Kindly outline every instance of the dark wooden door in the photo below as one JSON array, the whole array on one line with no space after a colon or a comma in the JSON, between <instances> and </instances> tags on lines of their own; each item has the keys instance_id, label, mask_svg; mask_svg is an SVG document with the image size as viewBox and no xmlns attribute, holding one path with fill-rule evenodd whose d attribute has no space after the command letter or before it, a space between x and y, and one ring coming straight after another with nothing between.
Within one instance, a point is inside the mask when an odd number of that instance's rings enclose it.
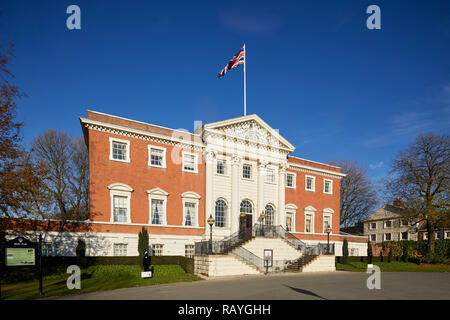
<instances>
[{"instance_id":1,"label":"dark wooden door","mask_svg":"<svg viewBox=\"0 0 450 320\"><path fill-rule=\"evenodd\" d=\"M247 240L251 238L252 236L252 224L253 226L252 220L252 216L251 214L247 214L244 216L240 216L240 230L241 238L245 240Z\"/></svg>"}]
</instances>

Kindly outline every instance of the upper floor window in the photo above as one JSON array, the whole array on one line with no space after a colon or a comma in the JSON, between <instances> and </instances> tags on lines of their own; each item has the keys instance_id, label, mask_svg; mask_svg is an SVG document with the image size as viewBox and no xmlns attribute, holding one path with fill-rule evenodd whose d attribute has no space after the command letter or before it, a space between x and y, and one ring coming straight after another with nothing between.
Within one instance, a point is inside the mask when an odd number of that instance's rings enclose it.
<instances>
[{"instance_id":1,"label":"upper floor window","mask_svg":"<svg viewBox=\"0 0 450 320\"><path fill-rule=\"evenodd\" d=\"M133 190L130 186L122 183L114 183L107 186L110 191L111 207L111 222L123 223L127 223L131 222L130 213L131 212L130 207L130 201Z\"/></svg>"},{"instance_id":2,"label":"upper floor window","mask_svg":"<svg viewBox=\"0 0 450 320\"><path fill-rule=\"evenodd\" d=\"M370 229L376 229L376 222L372 222L374 223L370 223L369 227L370 225Z\"/></svg>"},{"instance_id":3,"label":"upper floor window","mask_svg":"<svg viewBox=\"0 0 450 320\"><path fill-rule=\"evenodd\" d=\"M218 159L217 162L217 174L225 175L226 173L226 164L225 160Z\"/></svg>"},{"instance_id":4,"label":"upper floor window","mask_svg":"<svg viewBox=\"0 0 450 320\"><path fill-rule=\"evenodd\" d=\"M149 153L149 161L148 165L151 166L155 167L166 168L166 149L161 147L149 146L148 145Z\"/></svg>"},{"instance_id":5,"label":"upper floor window","mask_svg":"<svg viewBox=\"0 0 450 320\"><path fill-rule=\"evenodd\" d=\"M326 179L324 179L324 190L323 192L327 194L332 194L332 180Z\"/></svg>"},{"instance_id":6,"label":"upper floor window","mask_svg":"<svg viewBox=\"0 0 450 320\"><path fill-rule=\"evenodd\" d=\"M274 221L275 211L273 206L269 204L268 203L265 207L265 217L264 221L265 225L273 225L274 223Z\"/></svg>"},{"instance_id":7,"label":"upper floor window","mask_svg":"<svg viewBox=\"0 0 450 320\"><path fill-rule=\"evenodd\" d=\"M296 175L293 173L287 173L286 176L286 187L290 188L294 188L296 187L295 182L296 182L295 179Z\"/></svg>"},{"instance_id":8,"label":"upper floor window","mask_svg":"<svg viewBox=\"0 0 450 320\"><path fill-rule=\"evenodd\" d=\"M219 199L219 200L216 201L215 206L215 226L218 227L222 228L226 226L226 216L227 206L224 200Z\"/></svg>"},{"instance_id":9,"label":"upper floor window","mask_svg":"<svg viewBox=\"0 0 450 320\"><path fill-rule=\"evenodd\" d=\"M275 174L273 169L266 169L266 182L273 183L275 182Z\"/></svg>"},{"instance_id":10,"label":"upper floor window","mask_svg":"<svg viewBox=\"0 0 450 320\"><path fill-rule=\"evenodd\" d=\"M245 164L243 166L243 178L247 179L251 179L251 165Z\"/></svg>"},{"instance_id":11,"label":"upper floor window","mask_svg":"<svg viewBox=\"0 0 450 320\"><path fill-rule=\"evenodd\" d=\"M311 214L306 214L305 217L305 232L313 232L313 215Z\"/></svg>"},{"instance_id":12,"label":"upper floor window","mask_svg":"<svg viewBox=\"0 0 450 320\"><path fill-rule=\"evenodd\" d=\"M329 228L331 228L331 216L327 215L325 217L324 215L323 226L323 232L326 233L326 230Z\"/></svg>"},{"instance_id":13,"label":"upper floor window","mask_svg":"<svg viewBox=\"0 0 450 320\"><path fill-rule=\"evenodd\" d=\"M387 228L392 228L392 221L390 220L388 220L384 222L384 227Z\"/></svg>"},{"instance_id":14,"label":"upper floor window","mask_svg":"<svg viewBox=\"0 0 450 320\"><path fill-rule=\"evenodd\" d=\"M401 219L400 222L400 226L408 226L409 222L408 223L408 219Z\"/></svg>"},{"instance_id":15,"label":"upper floor window","mask_svg":"<svg viewBox=\"0 0 450 320\"><path fill-rule=\"evenodd\" d=\"M197 154L185 152L183 152L183 171L197 173L198 171L198 165Z\"/></svg>"},{"instance_id":16,"label":"upper floor window","mask_svg":"<svg viewBox=\"0 0 450 320\"><path fill-rule=\"evenodd\" d=\"M151 224L156 224L156 225L165 223L164 222L164 214L165 216L164 207L164 200L152 199L151 202Z\"/></svg>"},{"instance_id":17,"label":"upper floor window","mask_svg":"<svg viewBox=\"0 0 450 320\"><path fill-rule=\"evenodd\" d=\"M114 208L114 222L127 222L128 210L128 200L126 196L115 196L113 197L114 201L113 200Z\"/></svg>"},{"instance_id":18,"label":"upper floor window","mask_svg":"<svg viewBox=\"0 0 450 320\"><path fill-rule=\"evenodd\" d=\"M305 189L308 191L315 191L315 177L310 176L306 176L306 182Z\"/></svg>"},{"instance_id":19,"label":"upper floor window","mask_svg":"<svg viewBox=\"0 0 450 320\"><path fill-rule=\"evenodd\" d=\"M196 225L196 203L186 202L184 204L184 225L187 226L192 226Z\"/></svg>"},{"instance_id":20,"label":"upper floor window","mask_svg":"<svg viewBox=\"0 0 450 320\"><path fill-rule=\"evenodd\" d=\"M110 143L110 160L125 162L130 162L130 141L109 137Z\"/></svg>"}]
</instances>

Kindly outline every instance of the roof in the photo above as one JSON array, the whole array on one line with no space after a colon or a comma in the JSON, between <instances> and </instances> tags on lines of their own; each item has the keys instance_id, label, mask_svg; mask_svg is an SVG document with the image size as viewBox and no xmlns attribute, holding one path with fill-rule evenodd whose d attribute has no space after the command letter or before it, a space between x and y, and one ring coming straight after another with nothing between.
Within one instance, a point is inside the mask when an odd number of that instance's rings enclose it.
<instances>
[{"instance_id":1,"label":"roof","mask_svg":"<svg viewBox=\"0 0 450 320\"><path fill-rule=\"evenodd\" d=\"M402 216L400 212L401 212L402 208L398 207L388 204L387 204L382 207L378 209L371 214L365 219L362 221L368 222L366 221L380 220L392 218L397 218Z\"/></svg>"}]
</instances>

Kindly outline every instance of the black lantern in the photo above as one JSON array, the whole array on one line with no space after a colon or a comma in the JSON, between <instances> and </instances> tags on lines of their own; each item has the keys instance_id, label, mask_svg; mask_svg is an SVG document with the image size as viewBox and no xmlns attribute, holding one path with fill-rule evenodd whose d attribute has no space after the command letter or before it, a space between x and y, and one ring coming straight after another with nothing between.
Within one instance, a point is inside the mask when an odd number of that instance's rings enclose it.
<instances>
[{"instance_id":1,"label":"black lantern","mask_svg":"<svg viewBox=\"0 0 450 320\"><path fill-rule=\"evenodd\" d=\"M212 216L211 214L210 216L207 220L207 222L210 226L210 247L209 254L212 254L212 226L214 225L215 221L215 220Z\"/></svg>"},{"instance_id":2,"label":"black lantern","mask_svg":"<svg viewBox=\"0 0 450 320\"><path fill-rule=\"evenodd\" d=\"M330 254L329 247L329 236L332 230L328 225L325 231L327 234L327 254Z\"/></svg>"}]
</instances>

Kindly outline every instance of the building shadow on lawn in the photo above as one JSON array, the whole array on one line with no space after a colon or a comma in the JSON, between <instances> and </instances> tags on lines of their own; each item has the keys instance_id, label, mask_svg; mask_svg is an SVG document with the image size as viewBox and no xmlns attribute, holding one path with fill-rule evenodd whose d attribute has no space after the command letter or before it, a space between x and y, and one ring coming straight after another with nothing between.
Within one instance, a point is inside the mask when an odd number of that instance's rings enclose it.
<instances>
[{"instance_id":1,"label":"building shadow on lawn","mask_svg":"<svg viewBox=\"0 0 450 320\"><path fill-rule=\"evenodd\" d=\"M284 285L294 291L299 293L316 297L325 300L329 300L325 298L318 295L311 291L298 288L290 287L292 286Z\"/></svg>"}]
</instances>

